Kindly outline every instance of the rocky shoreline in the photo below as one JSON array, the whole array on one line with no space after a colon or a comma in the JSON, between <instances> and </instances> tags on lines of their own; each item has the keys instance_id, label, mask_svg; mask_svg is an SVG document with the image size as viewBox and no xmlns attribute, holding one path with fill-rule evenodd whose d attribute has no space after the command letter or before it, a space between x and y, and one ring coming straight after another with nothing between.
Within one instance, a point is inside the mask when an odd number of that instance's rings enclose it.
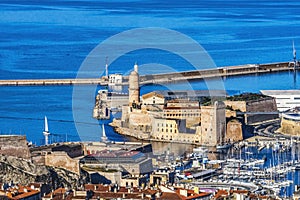
<instances>
[{"instance_id":1,"label":"rocky shoreline","mask_svg":"<svg viewBox=\"0 0 300 200\"><path fill-rule=\"evenodd\" d=\"M31 183L38 182L45 183L51 185L54 189L60 187L67 187L72 188L77 187L83 182L85 178L64 169L59 168L55 168L42 165L37 165L33 164L30 160L23 159L11 156L0 155L0 182L5 183L11 183L9 182L18 183L23 185L27 185Z\"/></svg>"}]
</instances>

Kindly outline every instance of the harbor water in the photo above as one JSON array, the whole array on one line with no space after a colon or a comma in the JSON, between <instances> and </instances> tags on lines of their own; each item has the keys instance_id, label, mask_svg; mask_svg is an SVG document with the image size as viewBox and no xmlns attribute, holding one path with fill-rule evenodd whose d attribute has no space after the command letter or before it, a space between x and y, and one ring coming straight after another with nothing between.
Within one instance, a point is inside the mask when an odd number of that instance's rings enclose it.
<instances>
[{"instance_id":1,"label":"harbor water","mask_svg":"<svg viewBox=\"0 0 300 200\"><path fill-rule=\"evenodd\" d=\"M32 0L25 1L19 0L1 0L0 5L0 79L16 79L75 78L82 63L91 50L104 40L114 35L133 28L150 27L161 27L171 29L186 35L199 43L211 57L217 66L226 66L287 61L293 61L292 42L294 41L296 49L300 47L300 29L299 14L300 2L295 0L281 1L259 0L251 1L241 0L223 1L213 0L176 2L172 1L112 0L114 1L96 0L91 2L62 0L46 0L42 1ZM73 92L74 86L26 86L22 87L0 87L0 134L17 134L26 135L28 140L37 145L43 144L43 118L47 115L51 137L51 142L70 141L99 141L102 134L100 124L104 123L109 140L126 141L130 139L115 133L112 128L107 125L110 121L99 121L92 118L92 111L97 90L96 86L79 86L81 91L93 91L86 96L74 100ZM249 92L257 92L270 89L283 90L300 88L300 73L283 72L257 75L237 76L220 79L192 81L188 83L177 83L158 85L145 85L141 87L141 94L160 89L182 90L191 89L198 90L207 89L209 84L214 89L224 89L230 94ZM141 74L189 70L195 69L188 62L172 52L168 52L157 49L140 49L128 53L120 57L109 65L109 73L128 73L133 67L134 63L138 62ZM172 151L179 154L190 148L185 145L158 143L153 143L154 149L160 152ZM282 161L290 158L290 154L280 155L278 160L272 157L269 150L265 149L257 153L251 148L251 152L258 157L267 156L267 165L273 162ZM90 77L99 77L103 75L105 59L95 63L96 71L86 72ZM295 180L294 184L299 184L299 173L289 174ZM135 43L135 35L132 35L129 45ZM79 114L74 122L74 111ZM169 45L178 45L177 41ZM204 69L207 66L196 66ZM218 88L220 82L223 87ZM287 191L292 191L291 186Z\"/></svg>"}]
</instances>

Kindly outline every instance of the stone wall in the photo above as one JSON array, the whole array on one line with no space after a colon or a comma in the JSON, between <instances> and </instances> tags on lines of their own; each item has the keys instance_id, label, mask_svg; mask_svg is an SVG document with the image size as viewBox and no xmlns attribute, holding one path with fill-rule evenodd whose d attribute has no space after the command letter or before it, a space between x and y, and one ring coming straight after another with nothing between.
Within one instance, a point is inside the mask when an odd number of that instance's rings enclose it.
<instances>
[{"instance_id":1,"label":"stone wall","mask_svg":"<svg viewBox=\"0 0 300 200\"><path fill-rule=\"evenodd\" d=\"M277 107L276 103L275 98L270 97L266 97L266 98L256 100L246 101L224 101L224 102L226 106L231 108L236 111L245 112L277 112ZM271 120L278 118L278 114L249 114L249 113L244 115L246 125L247 124L252 124L261 122ZM229 114L228 112L227 115Z\"/></svg>"},{"instance_id":2,"label":"stone wall","mask_svg":"<svg viewBox=\"0 0 300 200\"><path fill-rule=\"evenodd\" d=\"M228 100L224 101L224 102L227 107L230 107L234 110L238 110L242 112L246 112L247 111L246 102L244 101L229 101Z\"/></svg>"},{"instance_id":3,"label":"stone wall","mask_svg":"<svg viewBox=\"0 0 300 200\"><path fill-rule=\"evenodd\" d=\"M287 120L287 119L282 118L281 123L281 129L280 127L279 132L283 132L282 133L291 135L300 136L300 121Z\"/></svg>"},{"instance_id":4,"label":"stone wall","mask_svg":"<svg viewBox=\"0 0 300 200\"><path fill-rule=\"evenodd\" d=\"M225 139L226 141L235 142L243 140L242 123L237 120L232 120L227 123L226 135Z\"/></svg>"},{"instance_id":5,"label":"stone wall","mask_svg":"<svg viewBox=\"0 0 300 200\"><path fill-rule=\"evenodd\" d=\"M0 154L5 155L18 157L19 158L30 159L30 152L27 143L26 136L7 135L1 135L0 138Z\"/></svg>"},{"instance_id":6,"label":"stone wall","mask_svg":"<svg viewBox=\"0 0 300 200\"><path fill-rule=\"evenodd\" d=\"M200 143L203 145L210 146L214 146L220 143L224 142L225 138L226 126L225 105L223 102L217 101L211 106L201 106L201 136Z\"/></svg>"},{"instance_id":7,"label":"stone wall","mask_svg":"<svg viewBox=\"0 0 300 200\"><path fill-rule=\"evenodd\" d=\"M74 187L79 184L80 181L84 183L85 177L81 177L78 175L66 170L44 166L36 165L31 162L31 161L15 157L9 156L0 156L0 182L4 183L8 183L12 181L15 183L19 183L23 185L27 185L34 182L42 182L51 185L55 190L58 186L63 185L66 187Z\"/></svg>"},{"instance_id":8,"label":"stone wall","mask_svg":"<svg viewBox=\"0 0 300 200\"><path fill-rule=\"evenodd\" d=\"M45 165L48 166L56 167L65 169L74 173L79 174L80 174L79 164L79 160L76 160L71 158L64 152L53 152L45 155Z\"/></svg>"}]
</instances>

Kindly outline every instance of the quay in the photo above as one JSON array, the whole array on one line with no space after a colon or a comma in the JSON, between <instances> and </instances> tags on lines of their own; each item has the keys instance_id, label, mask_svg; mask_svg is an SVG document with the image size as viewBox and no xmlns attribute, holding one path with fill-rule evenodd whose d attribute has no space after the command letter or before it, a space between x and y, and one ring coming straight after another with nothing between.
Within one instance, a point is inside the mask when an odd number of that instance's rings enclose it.
<instances>
[{"instance_id":1,"label":"quay","mask_svg":"<svg viewBox=\"0 0 300 200\"><path fill-rule=\"evenodd\" d=\"M235 66L222 67L211 69L196 70L180 72L169 73L142 75L140 77L140 84L154 84L170 82L174 82L190 80L203 79L232 76L243 75L256 74L278 72L294 70L296 69L293 62L276 62L278 63L260 64L250 64ZM31 79L9 80L0 80L0 86L20 86L41 85L39 86L48 85L85 85L89 84L104 85L109 85L107 78L102 77L102 78L66 79ZM128 85L129 76L123 76L123 81L120 83L115 83L115 85Z\"/></svg>"}]
</instances>

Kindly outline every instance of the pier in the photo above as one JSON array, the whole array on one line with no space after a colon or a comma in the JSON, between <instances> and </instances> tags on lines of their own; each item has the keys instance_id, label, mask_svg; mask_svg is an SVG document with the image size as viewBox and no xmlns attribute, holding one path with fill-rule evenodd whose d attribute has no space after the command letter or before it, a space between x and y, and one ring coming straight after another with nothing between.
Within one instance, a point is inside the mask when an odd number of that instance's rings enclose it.
<instances>
[{"instance_id":1,"label":"pier","mask_svg":"<svg viewBox=\"0 0 300 200\"><path fill-rule=\"evenodd\" d=\"M37 85L35 86L52 85L89 85L93 84L98 85L107 85L107 82L106 82L99 78L88 78L84 79L29 79L9 80L0 80L0 86L32 86Z\"/></svg>"},{"instance_id":2,"label":"pier","mask_svg":"<svg viewBox=\"0 0 300 200\"><path fill-rule=\"evenodd\" d=\"M204 79L232 76L243 75L256 74L277 72L281 72L286 71L295 70L294 63L290 62L277 62L279 63L259 64L249 64L237 66L230 66L211 69L196 70L190 71L168 73L147 75L140 75L140 84L154 84L170 82L176 82L189 80ZM0 80L0 86L28 86L35 85L39 86L48 85L92 85L90 84L99 85L108 85L108 80L103 78L89 78L79 79L74 78L72 79L31 79L9 80ZM115 85L128 85L128 76L123 76L123 82Z\"/></svg>"}]
</instances>

